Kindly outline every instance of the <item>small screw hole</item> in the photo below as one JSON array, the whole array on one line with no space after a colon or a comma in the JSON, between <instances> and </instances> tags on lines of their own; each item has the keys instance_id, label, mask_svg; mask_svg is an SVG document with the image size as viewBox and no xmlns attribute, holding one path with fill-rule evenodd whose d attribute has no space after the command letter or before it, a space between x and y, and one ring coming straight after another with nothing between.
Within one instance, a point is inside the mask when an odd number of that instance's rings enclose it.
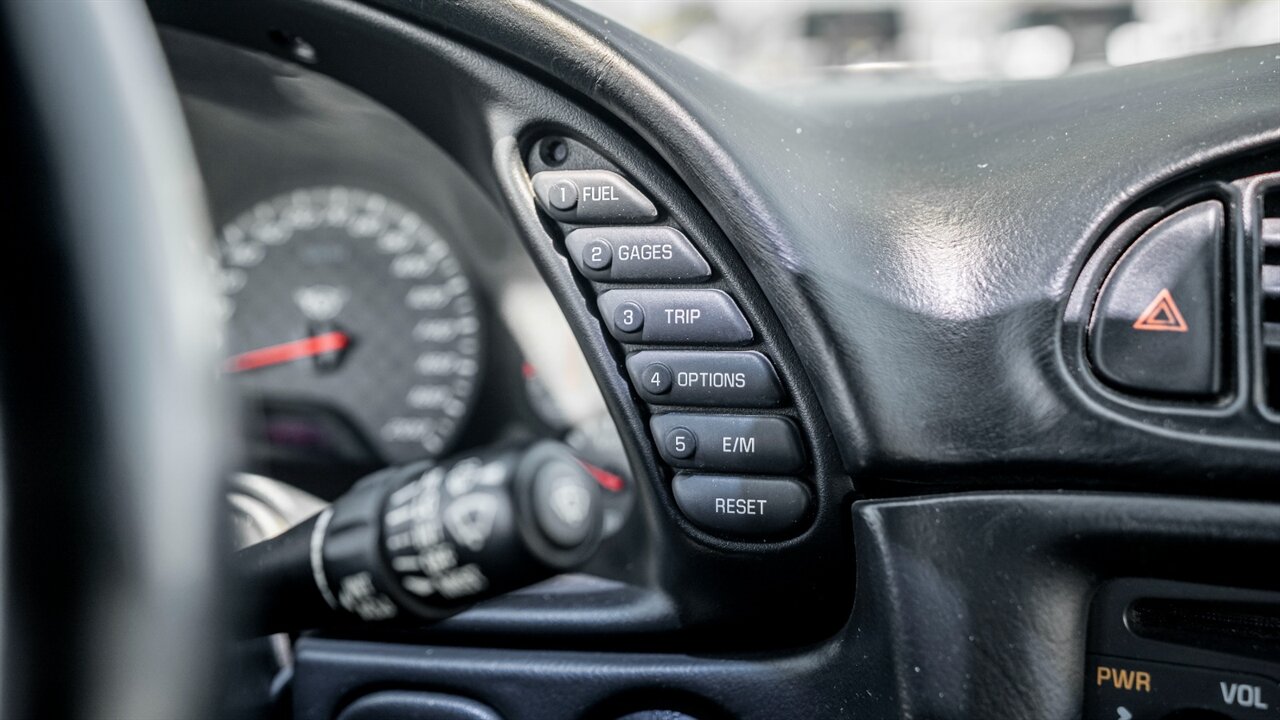
<instances>
[{"instance_id":1,"label":"small screw hole","mask_svg":"<svg viewBox=\"0 0 1280 720\"><path fill-rule=\"evenodd\" d=\"M314 46L299 36L279 30L271 30L268 35L272 42L285 51L297 61L306 64L315 64L318 60L318 55Z\"/></svg>"},{"instance_id":2,"label":"small screw hole","mask_svg":"<svg viewBox=\"0 0 1280 720\"><path fill-rule=\"evenodd\" d=\"M544 162L551 166L557 166L562 164L567 160L569 149L566 142L557 138L551 138L543 141L540 146L540 154Z\"/></svg>"}]
</instances>

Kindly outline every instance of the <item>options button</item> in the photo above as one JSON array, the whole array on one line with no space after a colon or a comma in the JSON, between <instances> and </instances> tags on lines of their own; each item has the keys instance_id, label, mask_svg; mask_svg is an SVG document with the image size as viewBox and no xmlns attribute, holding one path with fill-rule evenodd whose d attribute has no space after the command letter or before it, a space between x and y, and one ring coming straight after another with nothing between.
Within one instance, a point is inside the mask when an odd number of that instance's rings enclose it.
<instances>
[{"instance_id":1,"label":"options button","mask_svg":"<svg viewBox=\"0 0 1280 720\"><path fill-rule=\"evenodd\" d=\"M629 356L626 364L634 386L643 399L652 404L722 407L775 407L782 402L782 391L774 368L766 355L753 351L642 351Z\"/></svg>"}]
</instances>

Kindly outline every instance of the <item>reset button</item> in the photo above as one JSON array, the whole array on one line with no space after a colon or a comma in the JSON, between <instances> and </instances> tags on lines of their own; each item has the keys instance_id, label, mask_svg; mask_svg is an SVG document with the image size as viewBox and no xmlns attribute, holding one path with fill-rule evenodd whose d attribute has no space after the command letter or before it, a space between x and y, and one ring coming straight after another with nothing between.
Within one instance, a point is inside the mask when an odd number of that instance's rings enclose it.
<instances>
[{"instance_id":1,"label":"reset button","mask_svg":"<svg viewBox=\"0 0 1280 720\"><path fill-rule=\"evenodd\" d=\"M673 491L678 507L696 525L714 533L761 539L789 534L806 514L810 503L810 494L807 488L795 479L780 477L750 477L719 475L679 474L673 481Z\"/></svg>"}]
</instances>

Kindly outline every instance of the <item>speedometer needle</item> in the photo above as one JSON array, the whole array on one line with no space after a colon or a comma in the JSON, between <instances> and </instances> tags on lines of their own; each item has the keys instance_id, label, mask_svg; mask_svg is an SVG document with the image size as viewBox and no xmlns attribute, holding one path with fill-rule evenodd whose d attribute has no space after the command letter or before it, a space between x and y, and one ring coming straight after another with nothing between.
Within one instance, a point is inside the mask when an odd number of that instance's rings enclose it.
<instances>
[{"instance_id":1,"label":"speedometer needle","mask_svg":"<svg viewBox=\"0 0 1280 720\"><path fill-rule=\"evenodd\" d=\"M241 372L295 361L306 358L343 350L350 344L350 338L346 333L339 331L331 331L305 338L252 350L233 356L226 361L225 370L230 373Z\"/></svg>"}]
</instances>

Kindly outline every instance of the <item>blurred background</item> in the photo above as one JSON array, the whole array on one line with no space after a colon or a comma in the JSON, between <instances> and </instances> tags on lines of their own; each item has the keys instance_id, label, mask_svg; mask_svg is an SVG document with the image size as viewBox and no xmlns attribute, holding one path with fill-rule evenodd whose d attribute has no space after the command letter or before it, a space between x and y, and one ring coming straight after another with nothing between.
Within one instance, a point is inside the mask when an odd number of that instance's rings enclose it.
<instances>
[{"instance_id":1,"label":"blurred background","mask_svg":"<svg viewBox=\"0 0 1280 720\"><path fill-rule=\"evenodd\" d=\"M578 0L583 5L704 64L754 86L771 87L803 80L823 80L863 74L925 76L947 81L1042 78L1100 67L1115 66L1236 47L1280 42L1280 0L1055 0L895 0L858 2L834 0Z\"/></svg>"}]
</instances>

